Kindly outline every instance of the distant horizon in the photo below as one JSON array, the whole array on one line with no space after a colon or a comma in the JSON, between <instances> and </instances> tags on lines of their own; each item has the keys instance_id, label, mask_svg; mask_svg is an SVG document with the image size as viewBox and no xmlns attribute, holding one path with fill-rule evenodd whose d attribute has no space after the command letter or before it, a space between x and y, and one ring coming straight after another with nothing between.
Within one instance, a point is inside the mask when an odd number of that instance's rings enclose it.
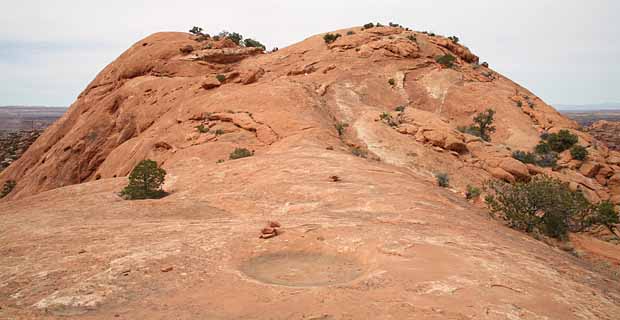
<instances>
[{"instance_id":1,"label":"distant horizon","mask_svg":"<svg viewBox=\"0 0 620 320\"><path fill-rule=\"evenodd\" d=\"M620 102L604 102L602 103L576 104L549 104L557 110L560 111L599 111L616 110L620 110ZM34 105L0 105L0 108L61 108L68 109L70 106Z\"/></svg>"}]
</instances>

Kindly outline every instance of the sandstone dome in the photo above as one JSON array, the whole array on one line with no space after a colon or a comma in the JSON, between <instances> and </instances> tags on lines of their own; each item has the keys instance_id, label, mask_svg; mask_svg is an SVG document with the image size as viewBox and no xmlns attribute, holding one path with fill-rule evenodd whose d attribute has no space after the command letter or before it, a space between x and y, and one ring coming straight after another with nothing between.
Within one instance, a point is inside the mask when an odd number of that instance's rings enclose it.
<instances>
[{"instance_id":1,"label":"sandstone dome","mask_svg":"<svg viewBox=\"0 0 620 320\"><path fill-rule=\"evenodd\" d=\"M531 92L483 64L471 50L447 38L397 27L355 28L332 31L342 36L327 45L322 34L273 52L239 46L228 39L198 41L190 33L156 33L136 43L99 74L64 115L39 138L21 158L0 174L0 182L16 180L15 190L1 202L3 254L0 272L0 314L46 317L62 315L89 318L155 318L163 314L179 318L334 319L390 318L451 319L609 319L620 313L620 283L573 256L532 239L489 218L484 210L462 199L466 185L480 185L487 180L525 181L538 174L547 174L571 183L592 201L610 200L620 205L620 153L608 149ZM555 170L523 164L511 157L514 150L532 150L543 132L555 132L569 129L590 152L589 160L580 163L563 154ZM126 177L139 160L154 159L168 171L165 188L171 194L160 200L127 202L116 194L126 182ZM487 108L495 110L496 131L489 142L457 130ZM575 236L575 242L593 255L620 262L618 247L587 236ZM269 219L281 222L285 234L269 240L258 240L256 232ZM228 161L229 154L239 146L254 151L254 157ZM450 174L452 189L436 188L434 175L439 172ZM438 63L436 57L449 54L457 58L450 69ZM291 270L313 270L304 278ZM291 265L284 271L282 259Z\"/></svg>"}]
</instances>

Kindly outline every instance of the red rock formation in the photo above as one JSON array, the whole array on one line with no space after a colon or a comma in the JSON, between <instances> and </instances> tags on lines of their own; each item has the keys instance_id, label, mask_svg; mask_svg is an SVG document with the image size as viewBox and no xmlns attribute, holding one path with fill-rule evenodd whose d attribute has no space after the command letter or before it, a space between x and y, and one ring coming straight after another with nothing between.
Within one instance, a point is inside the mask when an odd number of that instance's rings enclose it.
<instances>
[{"instance_id":1,"label":"red rock formation","mask_svg":"<svg viewBox=\"0 0 620 320\"><path fill-rule=\"evenodd\" d=\"M577 125L562 116L531 93L491 70L477 65L478 58L467 49L446 38L388 27L379 27L345 35L327 46L319 35L275 53L262 54L260 49L238 47L228 40L196 42L190 35L179 33L162 33L151 36L137 43L97 76L62 119L46 132L25 156L4 173L0 180L13 179L19 183L11 198L19 197L58 187L92 180L126 175L137 162L148 157L170 165L196 153L214 160L225 159L229 149L238 144L250 146L260 152L268 152L276 141L287 141L294 136L332 145L341 143L334 136L333 123L344 122L351 124L342 143L361 145L384 162L399 165L412 164L416 169L429 174L439 171L450 173L456 186L461 188L468 184L481 184L483 180L493 177L509 180L528 180L532 170L511 158L511 149L530 149L537 143L540 132L568 128L580 136L580 144L589 148L590 160L584 164L572 161L569 154L555 174L568 182L596 176L602 166L612 171L583 187L593 192L606 186L606 177L618 171L617 157L587 134L576 131ZM490 144L459 133L455 128L470 124L472 116L488 107L496 111L496 131ZM454 69L439 68L434 57L450 52L458 57ZM384 111L399 122L388 126L373 120ZM201 123L215 129L205 134L196 133L195 127ZM404 159L413 153L419 155L412 163ZM203 120L196 120L199 114L210 114ZM393 112L398 105L406 108L400 112ZM171 148L159 148L164 142ZM226 135L216 135L217 128ZM302 131L310 126L316 130Z\"/></svg>"},{"instance_id":2,"label":"red rock formation","mask_svg":"<svg viewBox=\"0 0 620 320\"><path fill-rule=\"evenodd\" d=\"M461 191L493 178L511 182L528 180L534 174L547 174L569 181L572 189L581 189L593 201L607 198L620 203L620 154L609 150L526 89L482 65L468 49L439 37L392 27L338 30L342 36L328 46L320 35L269 54L236 46L227 39L199 41L185 33L159 33L140 41L102 71L73 104L67 114L44 133L21 158L0 174L0 184L9 179L17 180L17 188L0 203L0 316L35 318L72 315L105 320L121 314L127 318L265 318L265 313L280 318L367 318L476 319L495 318L560 319L611 318L620 312L620 293L617 279L597 268L489 219L488 215L452 192L435 187L434 173L448 172L452 189ZM568 152L557 170L522 164L511 157L513 150L532 150L543 131L556 132L561 129L571 129L591 154L586 162L573 160ZM164 188L171 194L163 199L132 202L117 197L131 169L144 158L154 159L168 171ZM456 130L488 107L495 109L497 130L488 142ZM606 257L619 257L617 248L582 239L580 245ZM279 235L271 223L261 234L278 236L267 241L257 239L258 226L277 219L287 230ZM450 52L457 57L454 68L440 67L435 58ZM228 160L234 148L253 150L253 157Z\"/></svg>"}]
</instances>

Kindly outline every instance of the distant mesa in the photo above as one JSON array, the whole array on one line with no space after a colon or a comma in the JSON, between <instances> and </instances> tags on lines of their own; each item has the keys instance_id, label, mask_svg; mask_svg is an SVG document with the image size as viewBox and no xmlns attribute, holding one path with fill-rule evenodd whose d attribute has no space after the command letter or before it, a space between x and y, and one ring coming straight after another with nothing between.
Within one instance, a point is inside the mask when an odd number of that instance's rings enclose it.
<instances>
[{"instance_id":1,"label":"distant mesa","mask_svg":"<svg viewBox=\"0 0 620 320\"><path fill-rule=\"evenodd\" d=\"M67 111L66 107L29 106L28 106L0 106L0 130L18 130L41 129L46 128L63 115Z\"/></svg>"}]
</instances>

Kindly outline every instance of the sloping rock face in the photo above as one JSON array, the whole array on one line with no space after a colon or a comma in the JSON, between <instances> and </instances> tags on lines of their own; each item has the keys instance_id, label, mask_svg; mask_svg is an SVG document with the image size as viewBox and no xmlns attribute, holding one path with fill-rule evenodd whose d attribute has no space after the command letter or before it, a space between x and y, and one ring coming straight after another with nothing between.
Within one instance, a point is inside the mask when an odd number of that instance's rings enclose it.
<instances>
[{"instance_id":1,"label":"sloping rock face","mask_svg":"<svg viewBox=\"0 0 620 320\"><path fill-rule=\"evenodd\" d=\"M483 65L471 51L442 37L389 27L362 30L355 28L336 31L343 35L328 46L319 35L272 53L236 46L228 40L198 42L186 33L157 33L137 43L98 75L61 119L48 129L21 158L0 174L0 181L17 180L16 189L0 203L2 254L0 260L0 315L107 318L123 314L130 318L176 317L286 319L408 318L435 319L613 319L620 311L620 282L597 271L596 267L496 223L456 194L469 184L480 186L486 180L526 181L536 174L554 175L571 183L593 200L620 201L620 171L615 154L530 92ZM561 165L556 171L523 164L511 158L512 151L533 149L543 131L555 132L561 129L573 130L591 153L587 162ZM125 202L117 196L133 166L145 158L156 160L168 171L165 188L171 195L158 201ZM490 143L460 132L456 128L471 124L472 117L488 108L496 110L496 130ZM268 240L258 239L260 231L269 220L279 220L284 233ZM437 189L434 173L448 172L453 190ZM251 158L229 161L229 155L238 146L254 151ZM457 57L454 68L444 68L434 60L445 53ZM583 240L590 247L618 257L617 249Z\"/></svg>"},{"instance_id":2,"label":"sloping rock face","mask_svg":"<svg viewBox=\"0 0 620 320\"><path fill-rule=\"evenodd\" d=\"M227 39L198 42L189 34L160 32L137 43L97 76L62 119L46 132L24 157L0 176L0 181L11 179L18 181L17 188L8 198L17 198L66 185L126 175L138 161L149 157L167 166L186 157L197 156L214 161L226 158L231 149L239 145L261 153L290 148L289 138L313 140L326 146L339 145L364 149L374 158L393 165L405 166L429 178L436 172L450 173L455 188L464 189L467 184L479 185L487 179L500 176L507 181L530 179L529 170L511 159L512 150L532 150L541 133L569 129L577 134L590 153L589 164L606 168L605 175L587 177L579 162L569 158L552 174L567 181L578 183L592 201L606 200L618 195L607 190L608 179L620 170L617 152L612 152L589 135L578 131L576 123L565 118L530 92L490 69L477 64L479 59L466 48L446 38L396 28L383 27L356 31L327 46L319 35L275 53L263 54L259 48L240 48ZM490 143L459 133L455 128L471 124L472 116L488 108L496 110L496 131ZM436 63L435 58L445 54L457 56L455 67L447 69ZM336 122L350 125L340 140L334 128ZM387 125L376 119L385 111L395 121ZM201 124L213 129L202 135L194 129ZM214 119L207 115L229 113L229 117Z\"/></svg>"}]
</instances>

